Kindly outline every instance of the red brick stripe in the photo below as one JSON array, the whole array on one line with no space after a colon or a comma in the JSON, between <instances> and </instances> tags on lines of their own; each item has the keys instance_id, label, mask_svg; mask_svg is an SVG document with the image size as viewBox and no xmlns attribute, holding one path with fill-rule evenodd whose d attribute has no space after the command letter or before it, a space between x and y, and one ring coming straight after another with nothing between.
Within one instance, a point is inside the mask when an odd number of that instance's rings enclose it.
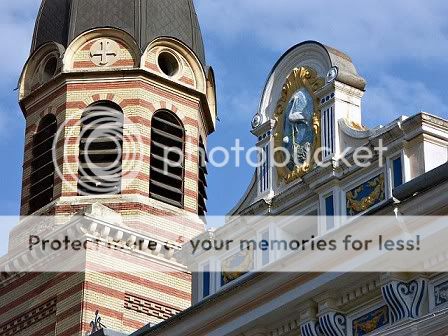
<instances>
[{"instance_id":1,"label":"red brick stripe","mask_svg":"<svg viewBox=\"0 0 448 336\"><path fill-rule=\"evenodd\" d=\"M151 93L153 93L182 105L187 106L191 108L198 109L199 107L199 102L194 102L190 100L173 93L170 93L165 90L158 88L154 85L147 83L139 81L125 81L121 82L115 82L111 83L107 82L85 83L73 84L68 84L67 87L68 92L91 91L104 90L127 89L143 89Z\"/></svg>"},{"instance_id":2,"label":"red brick stripe","mask_svg":"<svg viewBox=\"0 0 448 336\"><path fill-rule=\"evenodd\" d=\"M43 274L41 273L27 273L27 274L15 280L11 283L4 287L0 288L0 297L14 290L32 280L41 275Z\"/></svg>"},{"instance_id":3,"label":"red brick stripe","mask_svg":"<svg viewBox=\"0 0 448 336\"><path fill-rule=\"evenodd\" d=\"M130 255L128 255L119 251L112 250L104 246L95 246L95 252L99 253L105 257L114 257L134 265L147 268L149 273L151 273L151 270L158 269L160 270L156 273L168 274L171 278L175 278L187 282L191 282L191 277L190 273L180 271L172 268L168 266L164 266L160 264L154 263L153 261ZM97 269L104 270L102 273L113 276L117 274L123 275L123 279L129 280L126 276L131 276L131 282L140 283L140 278L143 279L143 278L137 276L133 277L132 274L121 272L106 266L100 265L89 261L86 265L87 270L93 269ZM167 287L163 291L168 290L172 287ZM148 287L146 284L141 284L144 285ZM185 294L189 293L183 292Z\"/></svg>"},{"instance_id":4,"label":"red brick stripe","mask_svg":"<svg viewBox=\"0 0 448 336\"><path fill-rule=\"evenodd\" d=\"M52 104L50 103L58 99L62 96L67 94L68 90L67 86L63 86L51 94L47 96L36 104L34 105L26 111L26 117L28 118L41 110L42 109Z\"/></svg>"},{"instance_id":5,"label":"red brick stripe","mask_svg":"<svg viewBox=\"0 0 448 336\"><path fill-rule=\"evenodd\" d=\"M137 321L126 318L123 318L123 324L124 326L132 328L136 330L140 329L146 325L147 324ZM146 318L147 318L146 314L145 317Z\"/></svg>"},{"instance_id":6,"label":"red brick stripe","mask_svg":"<svg viewBox=\"0 0 448 336\"><path fill-rule=\"evenodd\" d=\"M73 274L67 273L62 273L57 275L50 280L21 296L17 298L11 302L0 307L0 315L2 315L18 306L19 305L32 299L43 292L50 290L60 282L66 279L75 278Z\"/></svg>"},{"instance_id":7,"label":"red brick stripe","mask_svg":"<svg viewBox=\"0 0 448 336\"><path fill-rule=\"evenodd\" d=\"M30 335L28 336L36 336L53 335L54 333L56 324L54 323L53 323L49 325Z\"/></svg>"},{"instance_id":8,"label":"red brick stripe","mask_svg":"<svg viewBox=\"0 0 448 336\"><path fill-rule=\"evenodd\" d=\"M74 69L93 68L97 68L97 64L96 66L92 61L76 61L72 64ZM131 59L122 59L117 61L108 67L109 68L124 66L128 66L131 67L135 65L135 60Z\"/></svg>"},{"instance_id":9,"label":"red brick stripe","mask_svg":"<svg viewBox=\"0 0 448 336\"><path fill-rule=\"evenodd\" d=\"M182 76L179 80L179 81L184 83L188 85L194 86L194 81L191 79L185 76Z\"/></svg>"},{"instance_id":10,"label":"red brick stripe","mask_svg":"<svg viewBox=\"0 0 448 336\"><path fill-rule=\"evenodd\" d=\"M149 69L158 73L160 73L160 71L156 64L149 62L145 62L145 67Z\"/></svg>"},{"instance_id":11,"label":"red brick stripe","mask_svg":"<svg viewBox=\"0 0 448 336\"><path fill-rule=\"evenodd\" d=\"M135 283L143 287L157 291L163 294L169 293L171 296L180 298L187 301L191 301L191 294L154 282L124 273L105 273L117 279L125 281L131 283L129 284ZM124 301L125 292L117 290L91 282L86 282L86 286L85 289L100 294L113 298L119 299Z\"/></svg>"},{"instance_id":12,"label":"red brick stripe","mask_svg":"<svg viewBox=\"0 0 448 336\"><path fill-rule=\"evenodd\" d=\"M66 330L61 333L60 333L56 336L67 336L80 335L80 331L82 331L83 324L80 323L73 326ZM83 333L82 335L84 335Z\"/></svg>"}]
</instances>

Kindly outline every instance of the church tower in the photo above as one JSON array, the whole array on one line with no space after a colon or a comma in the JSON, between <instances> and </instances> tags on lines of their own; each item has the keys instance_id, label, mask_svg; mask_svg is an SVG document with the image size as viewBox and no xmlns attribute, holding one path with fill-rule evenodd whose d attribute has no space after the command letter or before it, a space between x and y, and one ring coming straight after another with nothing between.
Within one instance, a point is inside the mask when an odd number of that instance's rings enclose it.
<instances>
[{"instance_id":1,"label":"church tower","mask_svg":"<svg viewBox=\"0 0 448 336\"><path fill-rule=\"evenodd\" d=\"M86 335L96 328L90 324L98 309L102 317L101 322L111 330L127 334L149 323L157 323L188 307L191 300L190 274L172 255L183 243L203 231L206 211L206 147L208 135L214 131L216 118L216 95L213 69L206 64L202 35L192 0L43 0L37 18L30 56L23 69L19 84L19 102L26 121L21 212L22 216L49 216L54 219L45 225L36 225L34 220L23 220L10 234L8 265L29 265L45 262L49 254L22 252L30 235L60 235L72 231L71 225L84 226L81 231L92 246L100 244L100 248L89 248L81 261L86 272L56 273L2 273L0 299L0 335ZM112 243L120 248L106 251L101 242ZM134 242L144 242L144 248L136 251ZM131 272L137 266L149 272ZM102 271L89 272L91 267L96 270L99 264Z\"/></svg>"}]
</instances>

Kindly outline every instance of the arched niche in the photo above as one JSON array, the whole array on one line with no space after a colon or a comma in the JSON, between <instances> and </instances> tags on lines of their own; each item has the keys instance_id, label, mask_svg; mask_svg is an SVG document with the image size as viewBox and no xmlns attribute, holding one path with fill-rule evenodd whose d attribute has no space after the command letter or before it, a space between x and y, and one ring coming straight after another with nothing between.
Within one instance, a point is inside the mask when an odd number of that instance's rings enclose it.
<instances>
[{"instance_id":1,"label":"arched niche","mask_svg":"<svg viewBox=\"0 0 448 336\"><path fill-rule=\"evenodd\" d=\"M66 49L61 45L53 42L50 42L43 45L34 52L28 59L22 71L19 81L19 100L21 100L33 91L61 73L63 65L63 57Z\"/></svg>"},{"instance_id":2,"label":"arched niche","mask_svg":"<svg viewBox=\"0 0 448 336\"><path fill-rule=\"evenodd\" d=\"M206 94L206 77L203 65L201 63L193 51L183 43L176 39L169 37L159 37L149 44L144 53L141 61L142 67L149 71L157 73L157 74L193 88L202 93ZM163 70L163 64L160 63L165 54L173 56L171 57L178 62L178 70L174 73L170 74Z\"/></svg>"},{"instance_id":3,"label":"arched niche","mask_svg":"<svg viewBox=\"0 0 448 336\"><path fill-rule=\"evenodd\" d=\"M308 67L314 70L320 78L325 78L327 73L332 68L332 62L325 47L319 43L312 41L308 41L299 44L293 47L284 54L274 66L267 80L262 96L259 109L259 113L262 118L262 124L273 117L277 103L281 94L285 80L295 68L299 68L303 66Z\"/></svg>"},{"instance_id":4,"label":"arched niche","mask_svg":"<svg viewBox=\"0 0 448 336\"><path fill-rule=\"evenodd\" d=\"M68 47L64 59L64 71L91 70L96 71L104 69L107 70L115 68L138 68L140 64L141 51L133 37L124 31L114 28L98 28L86 32L77 37Z\"/></svg>"}]
</instances>

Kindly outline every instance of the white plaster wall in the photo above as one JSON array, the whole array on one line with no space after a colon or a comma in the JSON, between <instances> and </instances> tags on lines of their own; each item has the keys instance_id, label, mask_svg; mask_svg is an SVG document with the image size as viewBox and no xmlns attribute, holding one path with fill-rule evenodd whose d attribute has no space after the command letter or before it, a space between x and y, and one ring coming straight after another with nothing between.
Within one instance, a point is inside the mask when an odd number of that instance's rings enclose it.
<instances>
[{"instance_id":1,"label":"white plaster wall","mask_svg":"<svg viewBox=\"0 0 448 336\"><path fill-rule=\"evenodd\" d=\"M448 160L448 145L438 144L428 141L424 141L424 151L425 173L447 162Z\"/></svg>"}]
</instances>

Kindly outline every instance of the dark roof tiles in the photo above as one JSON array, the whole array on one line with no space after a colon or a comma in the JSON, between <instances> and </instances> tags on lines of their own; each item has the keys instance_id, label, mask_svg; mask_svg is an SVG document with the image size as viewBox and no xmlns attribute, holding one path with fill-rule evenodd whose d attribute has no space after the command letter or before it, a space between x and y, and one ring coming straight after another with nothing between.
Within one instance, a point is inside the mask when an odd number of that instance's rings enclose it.
<instances>
[{"instance_id":1,"label":"dark roof tiles","mask_svg":"<svg viewBox=\"0 0 448 336\"><path fill-rule=\"evenodd\" d=\"M191 48L201 62L205 66L205 56L202 36L194 5L192 0L43 0L41 6L36 23L31 53L45 43L51 41L56 42L66 47L78 36L84 32L94 28L109 27L117 28L125 31L135 38L142 51L146 48L149 43L159 37L172 37L181 41Z\"/></svg>"}]
</instances>

